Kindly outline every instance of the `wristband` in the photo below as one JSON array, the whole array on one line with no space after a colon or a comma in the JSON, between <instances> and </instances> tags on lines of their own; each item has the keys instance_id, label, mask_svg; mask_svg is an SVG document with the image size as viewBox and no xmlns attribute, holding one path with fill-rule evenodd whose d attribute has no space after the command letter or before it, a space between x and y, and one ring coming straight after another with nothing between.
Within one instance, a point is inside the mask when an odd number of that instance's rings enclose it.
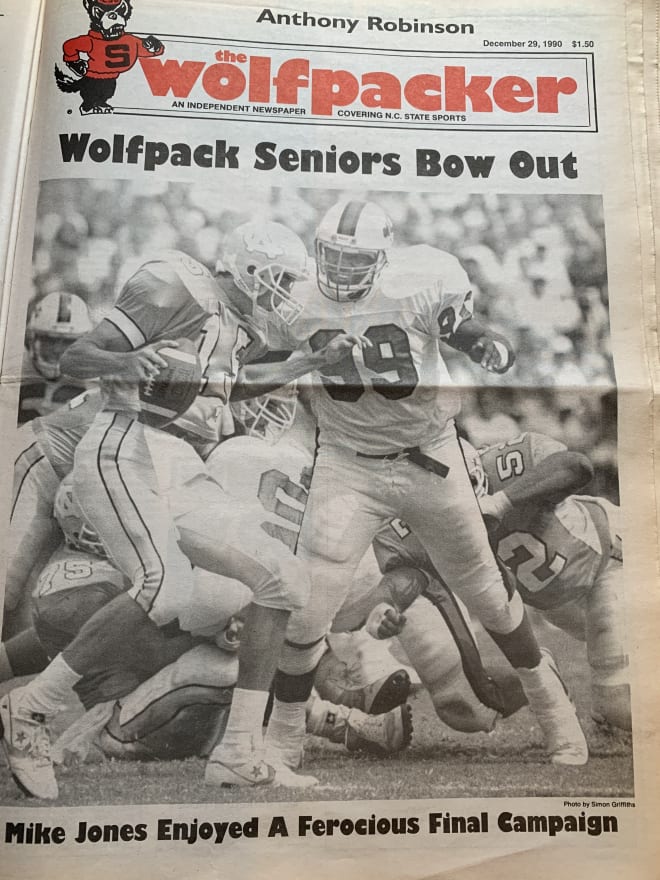
<instances>
[{"instance_id":1,"label":"wristband","mask_svg":"<svg viewBox=\"0 0 660 880\"><path fill-rule=\"evenodd\" d=\"M501 490L492 495L485 495L478 499L480 508L483 515L491 516L500 521L514 508L504 491Z\"/></svg>"}]
</instances>

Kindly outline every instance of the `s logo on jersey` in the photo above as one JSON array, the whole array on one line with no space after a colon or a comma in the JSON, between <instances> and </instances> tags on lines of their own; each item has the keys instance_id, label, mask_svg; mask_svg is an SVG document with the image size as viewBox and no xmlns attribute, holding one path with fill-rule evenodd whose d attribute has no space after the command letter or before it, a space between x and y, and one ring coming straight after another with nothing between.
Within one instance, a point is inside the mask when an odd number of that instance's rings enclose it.
<instances>
[{"instance_id":1,"label":"s logo on jersey","mask_svg":"<svg viewBox=\"0 0 660 880\"><path fill-rule=\"evenodd\" d=\"M55 64L55 80L59 89L66 93L79 92L82 99L80 109L81 115L113 113L115 108L107 102L114 96L118 75L131 69L139 58L163 55L164 44L152 35L142 38L126 32L126 25L132 14L131 0L83 0L83 5L89 17L89 30L87 34L66 40L63 45L63 60L68 70L63 71Z\"/></svg>"}]
</instances>

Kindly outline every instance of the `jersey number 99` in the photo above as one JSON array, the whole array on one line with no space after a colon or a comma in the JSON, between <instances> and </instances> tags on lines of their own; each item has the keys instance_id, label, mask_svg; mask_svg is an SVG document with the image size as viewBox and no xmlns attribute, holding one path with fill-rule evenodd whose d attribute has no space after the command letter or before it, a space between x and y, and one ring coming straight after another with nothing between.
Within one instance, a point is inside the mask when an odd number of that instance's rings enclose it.
<instances>
[{"instance_id":1,"label":"jersey number 99","mask_svg":"<svg viewBox=\"0 0 660 880\"><path fill-rule=\"evenodd\" d=\"M396 400L410 396L420 380L412 356L408 336L402 328L395 324L371 325L363 335L372 343L372 347L363 349L362 356L365 368L379 375L371 378L370 382L375 392L387 399ZM352 350L341 360L321 371L321 379L327 392L333 400L354 403L361 398L366 390ZM342 329L323 329L316 332L309 340L310 347L315 352L326 346L332 339L346 331Z\"/></svg>"}]
</instances>

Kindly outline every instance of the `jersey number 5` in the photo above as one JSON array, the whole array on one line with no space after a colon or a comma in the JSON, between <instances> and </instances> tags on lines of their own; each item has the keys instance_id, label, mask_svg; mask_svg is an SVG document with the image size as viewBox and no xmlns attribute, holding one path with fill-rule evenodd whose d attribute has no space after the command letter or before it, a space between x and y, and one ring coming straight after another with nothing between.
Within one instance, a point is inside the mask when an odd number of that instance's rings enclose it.
<instances>
[{"instance_id":1,"label":"jersey number 5","mask_svg":"<svg viewBox=\"0 0 660 880\"><path fill-rule=\"evenodd\" d=\"M397 400L410 396L418 383L419 378L411 353L409 340L405 330L394 324L370 326L363 335L373 344L361 352L365 368L379 375L371 377L371 385L377 393L388 399ZM363 395L365 388L352 351L341 360L321 370L321 379L329 395L335 400L345 402L356 402ZM326 346L331 340L345 331L341 329L323 329L317 331L309 340L310 347L315 352Z\"/></svg>"}]
</instances>

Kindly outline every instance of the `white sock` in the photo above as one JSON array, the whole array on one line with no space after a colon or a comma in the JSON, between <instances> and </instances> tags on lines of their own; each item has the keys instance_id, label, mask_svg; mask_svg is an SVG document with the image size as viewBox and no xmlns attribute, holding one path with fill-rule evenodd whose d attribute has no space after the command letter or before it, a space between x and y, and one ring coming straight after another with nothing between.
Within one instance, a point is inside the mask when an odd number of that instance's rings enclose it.
<instances>
[{"instance_id":1,"label":"white sock","mask_svg":"<svg viewBox=\"0 0 660 880\"><path fill-rule=\"evenodd\" d=\"M48 718L54 715L74 696L73 687L81 680L82 676L72 670L60 653L55 658L44 671L23 688L17 689L14 705L22 712L29 714L35 713L44 715Z\"/></svg>"},{"instance_id":2,"label":"white sock","mask_svg":"<svg viewBox=\"0 0 660 880\"><path fill-rule=\"evenodd\" d=\"M274 754L275 758L280 758L284 763L293 768L297 767L302 757L302 751L306 728L306 702L283 702L275 698L272 713L270 718L265 740L267 755Z\"/></svg>"},{"instance_id":3,"label":"white sock","mask_svg":"<svg viewBox=\"0 0 660 880\"><path fill-rule=\"evenodd\" d=\"M268 691L247 690L236 687L233 692L231 708L226 730L220 743L213 751L213 756L229 763L238 763L249 760L252 752L262 747L262 725L268 697Z\"/></svg>"}]
</instances>

